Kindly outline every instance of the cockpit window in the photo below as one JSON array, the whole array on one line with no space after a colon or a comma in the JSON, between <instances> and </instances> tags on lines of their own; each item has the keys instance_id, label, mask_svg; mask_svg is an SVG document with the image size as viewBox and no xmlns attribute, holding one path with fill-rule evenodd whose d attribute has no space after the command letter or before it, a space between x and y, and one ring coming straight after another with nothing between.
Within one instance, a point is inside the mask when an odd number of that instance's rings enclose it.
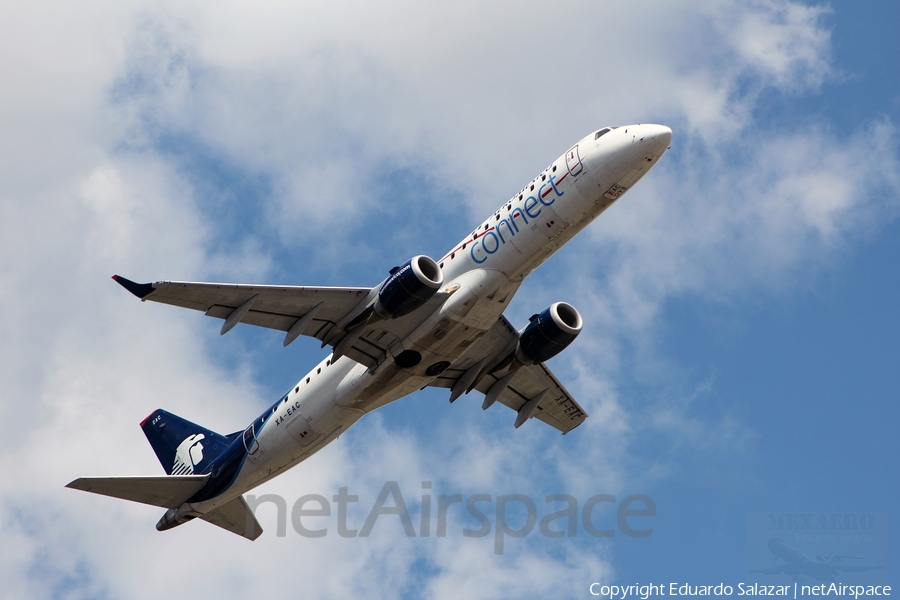
<instances>
[{"instance_id":1,"label":"cockpit window","mask_svg":"<svg viewBox=\"0 0 900 600\"><path fill-rule=\"evenodd\" d=\"M605 134L612 130L612 128L610 127L605 127L597 132L595 135L595 140L598 139Z\"/></svg>"}]
</instances>

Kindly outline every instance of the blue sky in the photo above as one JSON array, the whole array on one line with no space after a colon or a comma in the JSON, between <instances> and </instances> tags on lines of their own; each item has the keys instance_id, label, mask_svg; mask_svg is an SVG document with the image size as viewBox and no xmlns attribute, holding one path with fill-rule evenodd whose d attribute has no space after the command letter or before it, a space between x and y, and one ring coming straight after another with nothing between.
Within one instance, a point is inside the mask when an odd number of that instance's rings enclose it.
<instances>
[{"instance_id":1,"label":"blue sky","mask_svg":"<svg viewBox=\"0 0 900 600\"><path fill-rule=\"evenodd\" d=\"M185 594L251 593L273 597L356 595L408 598L587 597L590 583L750 581L748 570L775 565L764 544L777 534L759 527L769 514L877 514L875 544L796 543L803 552L853 554L888 568L845 580L898 583L896 518L899 320L900 88L894 26L900 10L892 3L724 2L586 3L504 5L463 1L439 8L394 1L376 8L349 1L298 5L115 2L76 10L68 6L7 8L0 25L4 76L0 173L0 372L6 385L0 415L11 424L1 455L0 576L10 597L152 597L172 588L152 573L177 571ZM406 538L397 520L380 521L368 539L277 537L275 515L260 509L265 535L252 544L199 522L158 534L154 509L65 490L64 484L80 475L159 474L159 465L136 424L159 406L224 433L240 429L324 356L317 343L301 340L284 350L279 335L242 326L223 338L204 316L137 302L108 279L115 272L137 280L174 279L272 282L315 285L374 285L395 265L418 253L439 256L582 135L599 127L634 122L665 122L674 132L673 148L642 182L527 281L506 315L517 325L556 299L573 303L585 316L585 332L551 367L592 416L566 438L533 421L514 431L511 411L481 409L477 393L449 405L446 390L425 390L371 415L322 453L260 489L292 501L307 493L330 496L346 485L369 508L386 481L396 481L415 514L424 480L439 494L526 494L545 514L545 495L646 494L657 504L650 538L598 540L580 529L575 538L506 540L504 555L494 554L494 537L467 539L460 531L478 524L463 512L452 513L448 537ZM357 507L350 519L360 527L367 511ZM615 522L609 506L597 520Z\"/></svg>"}]
</instances>

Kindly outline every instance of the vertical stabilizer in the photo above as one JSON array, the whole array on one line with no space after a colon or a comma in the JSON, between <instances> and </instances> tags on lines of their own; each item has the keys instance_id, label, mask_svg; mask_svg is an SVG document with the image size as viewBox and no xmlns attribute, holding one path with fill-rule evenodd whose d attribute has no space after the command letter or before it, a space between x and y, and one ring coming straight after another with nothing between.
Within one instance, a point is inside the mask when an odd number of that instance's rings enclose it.
<instances>
[{"instance_id":1,"label":"vertical stabilizer","mask_svg":"<svg viewBox=\"0 0 900 600\"><path fill-rule=\"evenodd\" d=\"M202 474L209 463L229 446L232 438L221 435L161 409L152 412L140 425L162 465L168 475L181 475Z\"/></svg>"}]
</instances>

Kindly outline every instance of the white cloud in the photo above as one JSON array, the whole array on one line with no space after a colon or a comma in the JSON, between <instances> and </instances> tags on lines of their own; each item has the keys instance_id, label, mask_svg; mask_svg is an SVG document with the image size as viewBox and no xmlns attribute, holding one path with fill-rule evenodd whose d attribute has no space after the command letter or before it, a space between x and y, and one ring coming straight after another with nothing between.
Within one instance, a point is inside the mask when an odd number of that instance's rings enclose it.
<instances>
[{"instance_id":1,"label":"white cloud","mask_svg":"<svg viewBox=\"0 0 900 600\"><path fill-rule=\"evenodd\" d=\"M735 36L734 47L737 54L762 76L766 82L781 89L800 90L810 87L816 88L831 75L830 61L829 32L823 26L823 19L831 11L825 6L809 6L763 0L750 3L750 10L739 16L729 30ZM724 19L731 20L731 15L723 15Z\"/></svg>"},{"instance_id":2,"label":"white cloud","mask_svg":"<svg viewBox=\"0 0 900 600\"><path fill-rule=\"evenodd\" d=\"M132 29L126 57L115 86L121 110L129 117L131 140L168 131L190 136L230 156L249 169L273 175L278 185L266 214L287 241L289 231L314 236L320 228L337 225L337 215L350 210L363 217L378 208L367 204L367 190L359 185L390 165L410 161L438 175L438 184L462 189L475 217L515 190L526 172L529 176L576 138L605 121L615 124L666 115L685 125L679 133L695 133L712 140L736 134L747 126L759 91L772 86L800 91L818 86L828 73L828 32L821 27L821 9L761 2L743 6L711 1L689 11L677 4L593 7L577 1L555 6L556 17L543 16L544 5L522 6L512 14L505 6L462 3L426 8L400 4L375 7L351 2L342 10L328 8L224 5L209 13L195 8L144 13ZM307 208L312 198L337 209L329 214ZM348 242L338 235L329 242L339 247Z\"/></svg>"},{"instance_id":3,"label":"white cloud","mask_svg":"<svg viewBox=\"0 0 900 600\"><path fill-rule=\"evenodd\" d=\"M417 3L261 4L112 4L92 7L17 7L0 26L5 81L0 154L0 371L6 388L0 414L7 427L0 473L9 484L0 495L0 528L7 543L0 565L5 591L19 597L154 597L171 591L173 576L183 594L248 593L271 596L412 595L407 573L417 572L416 590L436 598L453 597L462 581L476 597L549 594L611 576L610 547L585 539L545 547L541 537L508 542L508 555L495 558L491 541L452 536L410 541L390 518L366 539L274 537L274 518L261 514L268 533L252 545L200 522L158 535L154 509L62 489L78 474L155 473L160 471L136 424L158 405L226 433L250 418L266 400L253 363L228 371L204 344L210 323L196 315L140 304L107 279L114 272L145 278L263 277L284 260L315 253L347 271L364 255L379 261L390 232L368 232L357 241L340 222L379 214L367 186L388 168L419 170L439 196L418 199L436 211L491 210L570 143L594 127L653 118L676 126L675 148L648 178L565 251L545 278L561 278L587 319L588 330L556 368L592 414L583 429L564 439L532 422L516 432L500 406L483 414L471 397L435 410L424 435L372 416L322 454L257 491L295 498L307 493L332 493L344 484L373 501L385 479L400 479L404 493L430 478L454 492L513 493L557 484L574 494L617 493L664 475L664 462L631 457L642 433L667 430L673 452L712 451L735 442L752 444L752 433L730 417L698 419L691 408L710 395L715 383L681 383L653 406L635 405L621 390L622 373L640 359L660 381L678 369L653 349L661 312L674 296L725 302L743 293L778 293L801 267L825 268L836 254L898 214L897 136L890 122L875 122L841 135L813 120L775 131L754 119L760 92L814 94L833 73L824 10L795 3L700 3L583 3L507 5L461 2L426 8ZM246 186L254 197L221 198L234 192L214 185L227 175L265 184ZM532 287L512 312L556 300L557 289ZM463 209L441 203L444 192L463 195ZM248 230L234 240L222 238L236 224ZM605 257L586 265L584 255Z\"/></svg>"}]
</instances>

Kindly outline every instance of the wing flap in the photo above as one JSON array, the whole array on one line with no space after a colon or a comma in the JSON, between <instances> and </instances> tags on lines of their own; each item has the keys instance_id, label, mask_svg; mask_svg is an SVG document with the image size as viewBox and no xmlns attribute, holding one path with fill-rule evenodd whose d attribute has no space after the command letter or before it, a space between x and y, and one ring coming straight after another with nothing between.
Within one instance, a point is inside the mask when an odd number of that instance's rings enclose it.
<instances>
[{"instance_id":1,"label":"wing flap","mask_svg":"<svg viewBox=\"0 0 900 600\"><path fill-rule=\"evenodd\" d=\"M251 309L240 319L241 323L283 331L287 331L298 321L299 316L292 314L267 311L256 309ZM223 319L227 318L236 308L229 306L217 304L204 310L207 316ZM315 334L327 321L313 319L301 334L316 338Z\"/></svg>"},{"instance_id":2,"label":"wing flap","mask_svg":"<svg viewBox=\"0 0 900 600\"><path fill-rule=\"evenodd\" d=\"M239 284L163 281L152 284L153 291L143 296L142 299L200 311L211 316L224 319L253 296L259 296L241 322L285 331L321 302L315 318L306 328L303 335L314 335L326 323L335 323L341 320L369 294L370 288L253 285Z\"/></svg>"},{"instance_id":3,"label":"wing flap","mask_svg":"<svg viewBox=\"0 0 900 600\"><path fill-rule=\"evenodd\" d=\"M89 477L82 477L71 482L65 487L93 493L141 503L166 508L177 508L200 490L209 478L208 475L155 476Z\"/></svg>"},{"instance_id":4,"label":"wing flap","mask_svg":"<svg viewBox=\"0 0 900 600\"><path fill-rule=\"evenodd\" d=\"M507 387L497 398L498 402L516 411L520 411L530 399L547 390L533 416L566 434L584 421L588 415L547 367L541 364L521 368L517 371ZM487 374L474 388L486 395L491 388L506 372L501 372L496 374Z\"/></svg>"}]
</instances>

